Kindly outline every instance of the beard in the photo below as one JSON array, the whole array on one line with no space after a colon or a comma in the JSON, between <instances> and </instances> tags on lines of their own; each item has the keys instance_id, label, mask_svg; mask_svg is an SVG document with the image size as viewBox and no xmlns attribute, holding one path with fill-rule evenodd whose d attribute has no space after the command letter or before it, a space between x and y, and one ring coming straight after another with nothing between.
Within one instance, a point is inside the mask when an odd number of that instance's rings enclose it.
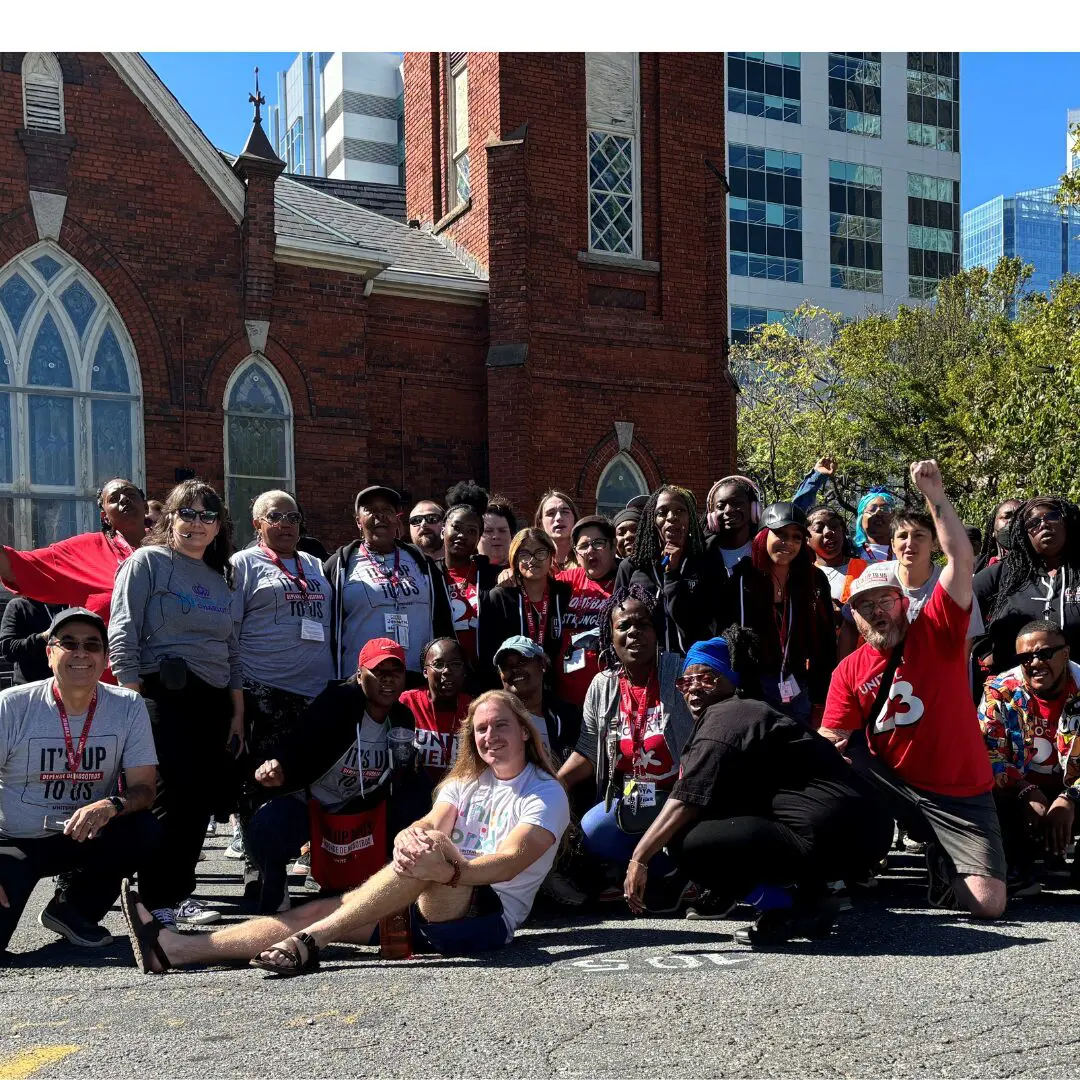
<instances>
[{"instance_id":1,"label":"beard","mask_svg":"<svg viewBox=\"0 0 1080 1080\"><path fill-rule=\"evenodd\" d=\"M891 651L900 641L904 637L908 624L905 616L903 623L891 623L887 630L877 631L866 624L862 629L862 635L867 643L880 652Z\"/></svg>"}]
</instances>

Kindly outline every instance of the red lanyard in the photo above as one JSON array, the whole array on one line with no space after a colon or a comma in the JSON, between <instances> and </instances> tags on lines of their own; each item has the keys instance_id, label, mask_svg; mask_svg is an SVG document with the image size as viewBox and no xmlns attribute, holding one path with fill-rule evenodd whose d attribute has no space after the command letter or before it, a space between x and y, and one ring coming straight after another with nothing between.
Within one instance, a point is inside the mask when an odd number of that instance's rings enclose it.
<instances>
[{"instance_id":1,"label":"red lanyard","mask_svg":"<svg viewBox=\"0 0 1080 1080\"><path fill-rule=\"evenodd\" d=\"M627 719L631 740L634 768L636 769L638 759L643 755L645 734L647 727L650 700L659 700L659 686L656 672L652 672L645 687L640 710L636 710L634 696L630 689L629 679L622 675L619 678L620 694L620 711Z\"/></svg>"},{"instance_id":2,"label":"red lanyard","mask_svg":"<svg viewBox=\"0 0 1080 1080\"><path fill-rule=\"evenodd\" d=\"M52 694L59 713L64 737L69 774L79 773L89 732L93 721L97 703L97 694L96 689L91 700L77 749L73 744L68 716L59 691L54 680L52 687Z\"/></svg>"},{"instance_id":3,"label":"red lanyard","mask_svg":"<svg viewBox=\"0 0 1080 1080\"><path fill-rule=\"evenodd\" d=\"M790 633L793 622L793 615L792 602L789 597L780 615L777 615L774 604L773 615L777 630L782 653L781 676L785 674L790 641Z\"/></svg>"},{"instance_id":4,"label":"red lanyard","mask_svg":"<svg viewBox=\"0 0 1080 1080\"><path fill-rule=\"evenodd\" d=\"M388 572L385 561L377 561L365 543L362 547L366 557L369 562L377 571L379 575L393 587L398 585L400 578L400 548L395 545L394 554L394 566L392 572Z\"/></svg>"},{"instance_id":5,"label":"red lanyard","mask_svg":"<svg viewBox=\"0 0 1080 1080\"><path fill-rule=\"evenodd\" d=\"M295 583L301 591L306 593L309 586L304 573L299 553L295 554L296 567L297 571L295 575L289 571L278 554L264 544L259 544L260 548L269 561L291 582Z\"/></svg>"},{"instance_id":6,"label":"red lanyard","mask_svg":"<svg viewBox=\"0 0 1080 1080\"><path fill-rule=\"evenodd\" d=\"M547 616L549 604L549 588L545 585L545 592L541 605L538 609L523 592L525 613L528 630L528 637L539 645L543 646L543 641L547 626Z\"/></svg>"}]
</instances>

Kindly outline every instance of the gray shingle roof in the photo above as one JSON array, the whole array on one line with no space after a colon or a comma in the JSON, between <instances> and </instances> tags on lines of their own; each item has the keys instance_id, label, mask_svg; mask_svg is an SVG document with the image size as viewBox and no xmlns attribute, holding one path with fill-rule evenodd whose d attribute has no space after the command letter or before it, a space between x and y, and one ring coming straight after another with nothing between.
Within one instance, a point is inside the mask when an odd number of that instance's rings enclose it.
<instances>
[{"instance_id":1,"label":"gray shingle roof","mask_svg":"<svg viewBox=\"0 0 1080 1080\"><path fill-rule=\"evenodd\" d=\"M403 186L291 174L295 181L404 224L406 220L406 203L405 190Z\"/></svg>"}]
</instances>

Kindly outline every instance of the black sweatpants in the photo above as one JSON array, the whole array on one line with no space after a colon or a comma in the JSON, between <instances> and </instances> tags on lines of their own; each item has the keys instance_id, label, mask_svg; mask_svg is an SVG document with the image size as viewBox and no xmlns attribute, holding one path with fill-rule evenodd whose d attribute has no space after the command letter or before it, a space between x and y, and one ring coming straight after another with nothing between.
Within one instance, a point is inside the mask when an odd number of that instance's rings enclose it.
<instances>
[{"instance_id":1,"label":"black sweatpants","mask_svg":"<svg viewBox=\"0 0 1080 1080\"><path fill-rule=\"evenodd\" d=\"M772 800L770 812L698 821L668 846L681 871L725 902L737 902L756 886L796 884L813 890L832 880L852 877L861 878L886 854L892 837L892 824L854 776L850 779L812 779L800 790L779 791Z\"/></svg>"},{"instance_id":2,"label":"black sweatpants","mask_svg":"<svg viewBox=\"0 0 1080 1080\"><path fill-rule=\"evenodd\" d=\"M186 687L179 690L166 690L156 673L142 676L144 698L149 712L158 759L158 788L152 812L162 827L162 841L155 852L139 867L139 892L150 909L175 908L194 891L196 866L210 818L230 783L230 762L226 746L232 713L230 689L213 687L188 671Z\"/></svg>"},{"instance_id":3,"label":"black sweatpants","mask_svg":"<svg viewBox=\"0 0 1080 1080\"><path fill-rule=\"evenodd\" d=\"M7 947L32 892L40 879L60 874L64 877L56 895L63 901L70 902L88 921L99 922L117 899L123 878L133 872L157 846L161 835L161 828L148 810L116 817L108 823L94 839L81 842L59 833L42 838L16 839L0 837L0 885L6 895L9 907L0 906L0 952Z\"/></svg>"}]
</instances>

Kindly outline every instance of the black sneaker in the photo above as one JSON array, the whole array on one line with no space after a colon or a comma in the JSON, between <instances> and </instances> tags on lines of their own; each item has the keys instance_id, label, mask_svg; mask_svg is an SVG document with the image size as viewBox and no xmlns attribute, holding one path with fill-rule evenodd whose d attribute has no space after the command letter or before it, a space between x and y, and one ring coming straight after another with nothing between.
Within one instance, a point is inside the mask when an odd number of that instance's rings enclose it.
<instances>
[{"instance_id":1,"label":"black sneaker","mask_svg":"<svg viewBox=\"0 0 1080 1080\"><path fill-rule=\"evenodd\" d=\"M653 915L673 915L678 913L687 901L696 897L697 889L682 872L676 869L663 876L654 879L650 878L647 882L643 899L646 912Z\"/></svg>"},{"instance_id":2,"label":"black sneaker","mask_svg":"<svg viewBox=\"0 0 1080 1080\"><path fill-rule=\"evenodd\" d=\"M957 909L958 905L952 883L951 867L942 848L937 843L927 843L925 853L928 875L927 902L933 907L945 909Z\"/></svg>"},{"instance_id":3,"label":"black sneaker","mask_svg":"<svg viewBox=\"0 0 1080 1080\"><path fill-rule=\"evenodd\" d=\"M1031 867L1018 867L1009 872L1007 879L1007 896L1012 899L1035 897L1042 892L1042 885Z\"/></svg>"},{"instance_id":4,"label":"black sneaker","mask_svg":"<svg viewBox=\"0 0 1080 1080\"><path fill-rule=\"evenodd\" d=\"M685 914L685 919L693 921L719 920L726 918L738 905L737 901L730 901L709 890L705 890L698 899L690 902Z\"/></svg>"},{"instance_id":5,"label":"black sneaker","mask_svg":"<svg viewBox=\"0 0 1080 1080\"><path fill-rule=\"evenodd\" d=\"M54 897L39 915L39 922L41 926L56 933L75 945L86 948L100 948L113 944L113 938L104 927L87 920L71 903L59 901Z\"/></svg>"},{"instance_id":6,"label":"black sneaker","mask_svg":"<svg viewBox=\"0 0 1080 1080\"><path fill-rule=\"evenodd\" d=\"M813 910L801 912L791 909L773 909L762 913L753 925L736 930L733 936L736 943L757 947L771 947L785 944L793 939L802 938L818 941L828 939L835 923L832 914L825 910Z\"/></svg>"}]
</instances>

